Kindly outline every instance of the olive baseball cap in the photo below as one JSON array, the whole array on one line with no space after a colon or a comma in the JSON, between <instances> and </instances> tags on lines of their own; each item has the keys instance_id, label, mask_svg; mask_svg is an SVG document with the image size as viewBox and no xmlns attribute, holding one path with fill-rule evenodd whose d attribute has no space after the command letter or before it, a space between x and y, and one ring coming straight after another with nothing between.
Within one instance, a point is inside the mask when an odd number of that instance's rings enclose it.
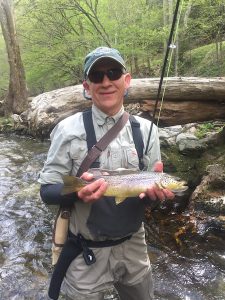
<instances>
[{"instance_id":1,"label":"olive baseball cap","mask_svg":"<svg viewBox=\"0 0 225 300\"><path fill-rule=\"evenodd\" d=\"M105 47L98 47L87 55L84 62L84 76L86 79L91 69L96 62L102 59L107 58L114 60L119 63L122 67L122 68L126 69L124 60L121 55L119 51L117 49Z\"/></svg>"}]
</instances>

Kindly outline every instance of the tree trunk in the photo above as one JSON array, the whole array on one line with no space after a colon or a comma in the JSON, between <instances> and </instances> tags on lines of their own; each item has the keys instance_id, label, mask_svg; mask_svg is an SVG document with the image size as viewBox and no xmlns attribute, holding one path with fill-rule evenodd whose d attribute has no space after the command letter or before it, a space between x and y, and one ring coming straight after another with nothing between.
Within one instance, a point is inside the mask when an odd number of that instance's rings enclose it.
<instances>
[{"instance_id":1,"label":"tree trunk","mask_svg":"<svg viewBox=\"0 0 225 300\"><path fill-rule=\"evenodd\" d=\"M24 68L22 63L19 46L17 40L14 18L12 10L12 5L11 0L0 0L0 21L3 34L6 46L8 56L8 60L10 69L9 80L9 85L8 92L4 101L4 110L6 117L12 113L19 114L27 108L28 104L28 96L26 84Z\"/></svg>"}]
</instances>

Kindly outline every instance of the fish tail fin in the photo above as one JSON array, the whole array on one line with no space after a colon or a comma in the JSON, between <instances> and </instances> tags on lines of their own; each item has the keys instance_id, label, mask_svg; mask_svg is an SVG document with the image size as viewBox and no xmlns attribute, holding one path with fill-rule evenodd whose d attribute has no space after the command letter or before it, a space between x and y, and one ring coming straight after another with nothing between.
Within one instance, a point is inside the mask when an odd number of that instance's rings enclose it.
<instances>
[{"instance_id":1,"label":"fish tail fin","mask_svg":"<svg viewBox=\"0 0 225 300\"><path fill-rule=\"evenodd\" d=\"M80 178L72 176L66 175L63 177L64 186L61 192L61 195L66 195L74 192L78 192L80 189L86 185L84 180L83 180Z\"/></svg>"}]
</instances>

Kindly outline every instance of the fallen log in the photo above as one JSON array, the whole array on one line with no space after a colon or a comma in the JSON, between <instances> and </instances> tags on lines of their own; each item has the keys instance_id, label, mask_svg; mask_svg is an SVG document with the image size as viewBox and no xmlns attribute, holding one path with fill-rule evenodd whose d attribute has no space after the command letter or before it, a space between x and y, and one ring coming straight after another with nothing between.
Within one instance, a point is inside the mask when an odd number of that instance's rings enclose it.
<instances>
[{"instance_id":1,"label":"fallen log","mask_svg":"<svg viewBox=\"0 0 225 300\"><path fill-rule=\"evenodd\" d=\"M160 117L160 125L166 126L189 123L190 122L213 120L218 119L225 119L225 78L181 78L168 78L166 85L166 89ZM83 99L83 89L82 85L76 85L44 93L35 97L31 102L28 110L21 114L19 120L21 118L23 129L25 125L33 136L48 136L53 127L61 120L68 116L77 112L82 111L91 106L91 101ZM128 95L125 100L125 105L130 105L139 103L137 113L151 120L159 83L159 78L144 79L134 79L132 80ZM157 109L156 118L159 114L159 109Z\"/></svg>"},{"instance_id":2,"label":"fallen log","mask_svg":"<svg viewBox=\"0 0 225 300\"><path fill-rule=\"evenodd\" d=\"M188 101L172 101L164 100L161 112L159 107L156 111L155 119L160 127L177 125L181 125L189 123L217 120L225 119L225 103L218 102L213 100L206 102L196 100ZM144 100L140 105L141 116L148 119L152 119L154 114L152 114L155 105L155 101L149 100Z\"/></svg>"},{"instance_id":3,"label":"fallen log","mask_svg":"<svg viewBox=\"0 0 225 300\"><path fill-rule=\"evenodd\" d=\"M165 78L162 88L162 92L165 86L165 94L164 98L167 100L171 100L184 101L188 100L201 101L209 101L213 100L224 103L225 99L225 78L210 78L188 77L172 77L167 80ZM150 99L156 99L159 83L159 78L144 78L142 79L133 79L129 93L128 101L136 101Z\"/></svg>"}]
</instances>

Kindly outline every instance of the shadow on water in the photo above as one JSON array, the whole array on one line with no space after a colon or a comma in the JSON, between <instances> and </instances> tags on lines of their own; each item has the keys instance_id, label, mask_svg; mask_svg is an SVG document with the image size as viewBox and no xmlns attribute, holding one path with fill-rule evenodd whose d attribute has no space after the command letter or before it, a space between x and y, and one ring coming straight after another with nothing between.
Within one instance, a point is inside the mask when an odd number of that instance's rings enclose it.
<instances>
[{"instance_id":1,"label":"shadow on water","mask_svg":"<svg viewBox=\"0 0 225 300\"><path fill-rule=\"evenodd\" d=\"M51 238L52 222L55 210L44 205L39 198L39 186L36 181L39 172L43 165L49 145L49 143L21 137L0 135L0 259L0 299L7 299L18 300L29 299L36 300L47 299L46 293L51 272ZM149 250L155 280L156 294L156 300L225 300L225 246L224 237L216 237L212 234L203 237L199 235L194 237L186 235L181 247L171 242L172 238L169 228L163 232L152 231L154 226L147 233L153 237L149 241Z\"/></svg>"}]
</instances>

